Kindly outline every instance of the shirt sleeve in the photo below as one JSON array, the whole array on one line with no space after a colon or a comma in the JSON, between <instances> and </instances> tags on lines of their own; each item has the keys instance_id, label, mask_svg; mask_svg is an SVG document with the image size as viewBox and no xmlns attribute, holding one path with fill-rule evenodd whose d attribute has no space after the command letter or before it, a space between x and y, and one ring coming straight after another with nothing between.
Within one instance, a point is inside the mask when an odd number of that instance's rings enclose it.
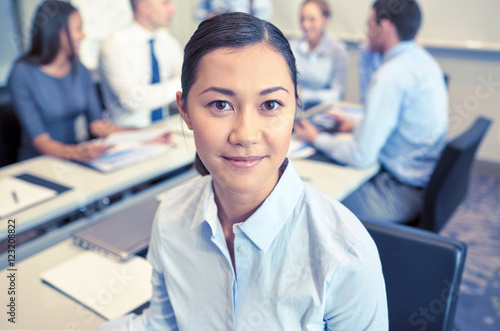
<instances>
[{"instance_id":1,"label":"shirt sleeve","mask_svg":"<svg viewBox=\"0 0 500 331\"><path fill-rule=\"evenodd\" d=\"M33 94L35 91L33 90L29 81L29 73L24 63L17 63L14 68L9 79L9 90L13 101L14 107L22 127L22 128L27 134L31 140L42 134L47 132L41 113L34 100Z\"/></svg>"},{"instance_id":2,"label":"shirt sleeve","mask_svg":"<svg viewBox=\"0 0 500 331\"><path fill-rule=\"evenodd\" d=\"M381 79L374 78L368 97L363 120L356 126L350 139L339 139L333 135L324 133L320 133L314 142L315 147L337 161L359 168L367 167L376 162L381 151L397 124L403 94L398 83L394 80L385 78Z\"/></svg>"},{"instance_id":3,"label":"shirt sleeve","mask_svg":"<svg viewBox=\"0 0 500 331\"><path fill-rule=\"evenodd\" d=\"M356 244L348 253L334 274L327 289L327 298L324 318L328 330L352 330L381 331L388 330L388 313L385 283L377 249L373 241L366 240Z\"/></svg>"},{"instance_id":4,"label":"shirt sleeve","mask_svg":"<svg viewBox=\"0 0 500 331\"><path fill-rule=\"evenodd\" d=\"M347 53L345 48L341 43L333 45L333 54L331 59L333 63L334 70L332 74L330 83L329 84L329 88L321 89L313 89L305 88L301 89L301 97L305 100L312 100L324 103L329 102L336 102L343 99L347 81L348 63Z\"/></svg>"},{"instance_id":5,"label":"shirt sleeve","mask_svg":"<svg viewBox=\"0 0 500 331\"><path fill-rule=\"evenodd\" d=\"M175 55L174 64L176 67L176 74L171 79L152 84L144 84L136 80L131 72L127 70L128 64L127 56L122 52L128 48L121 41L112 39L105 42L102 48L100 58L100 70L119 101L128 111L135 112L141 112L163 107L175 100L175 92L180 89L180 69L182 61L182 57L179 44L172 42L172 51ZM157 57L162 55L156 54ZM139 93L140 97L136 97Z\"/></svg>"}]
</instances>

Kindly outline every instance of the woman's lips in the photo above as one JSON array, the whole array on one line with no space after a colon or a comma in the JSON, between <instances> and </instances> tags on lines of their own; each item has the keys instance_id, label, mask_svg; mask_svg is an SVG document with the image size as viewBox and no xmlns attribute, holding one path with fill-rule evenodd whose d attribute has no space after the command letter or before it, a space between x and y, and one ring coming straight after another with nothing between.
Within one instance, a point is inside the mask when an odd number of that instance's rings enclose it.
<instances>
[{"instance_id":1,"label":"woman's lips","mask_svg":"<svg viewBox=\"0 0 500 331\"><path fill-rule=\"evenodd\" d=\"M240 156L233 157L229 157L223 156L223 159L230 165L237 168L252 168L258 165L264 158L264 156L258 156L238 157Z\"/></svg>"}]
</instances>

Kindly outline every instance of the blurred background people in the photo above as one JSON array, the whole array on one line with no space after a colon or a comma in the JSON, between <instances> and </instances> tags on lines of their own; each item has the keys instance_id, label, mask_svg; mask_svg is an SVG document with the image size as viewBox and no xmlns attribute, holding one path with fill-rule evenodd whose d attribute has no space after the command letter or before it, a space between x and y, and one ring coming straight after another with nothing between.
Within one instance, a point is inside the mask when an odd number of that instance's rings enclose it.
<instances>
[{"instance_id":1,"label":"blurred background people","mask_svg":"<svg viewBox=\"0 0 500 331\"><path fill-rule=\"evenodd\" d=\"M366 100L365 115L359 124L354 127L353 135L348 139L325 133L319 133L316 127L304 119L294 127L299 136L333 159L353 167L366 167L378 161L382 166L379 173L342 201L360 220L403 222L415 219L422 208L425 189L446 141L448 126L448 98L442 71L435 59L424 49L415 43L414 39L421 24L421 13L418 3L412 0L400 0L397 12L392 9L392 0L377 0L373 5L368 18L368 37L371 51L382 54L382 65L372 76ZM337 117L341 127L352 127L346 119Z\"/></svg>"},{"instance_id":2,"label":"blurred background people","mask_svg":"<svg viewBox=\"0 0 500 331\"><path fill-rule=\"evenodd\" d=\"M22 127L22 138L18 159L22 160L42 154L82 161L94 159L106 152L109 147L93 142L80 143L88 137L88 128L93 136L104 137L120 128L102 119L102 111L94 84L88 71L79 61L78 56L80 44L84 36L82 29L82 20L78 11L70 3L59 1L45 1L39 7L34 17L31 30L32 42L30 50L15 63L10 76L8 84L18 118Z\"/></svg>"},{"instance_id":3,"label":"blurred background people","mask_svg":"<svg viewBox=\"0 0 500 331\"><path fill-rule=\"evenodd\" d=\"M194 10L194 15L197 20L202 21L219 14L233 12L242 12L251 14L261 19L268 20L272 17L273 7L271 0L199 0Z\"/></svg>"},{"instance_id":4,"label":"blurred background people","mask_svg":"<svg viewBox=\"0 0 500 331\"><path fill-rule=\"evenodd\" d=\"M332 103L343 99L347 78L347 54L344 44L335 38L327 35L326 30L332 15L329 7L326 1L322 0L306 0L301 4L300 19L301 27L305 35L301 39L293 40L290 43L296 59L299 73L300 97L303 103L305 109L320 103Z\"/></svg>"},{"instance_id":5,"label":"blurred background people","mask_svg":"<svg viewBox=\"0 0 500 331\"><path fill-rule=\"evenodd\" d=\"M134 16L134 21L128 25L114 31L103 43L101 50L99 64L103 94L107 110L109 110L113 122L124 127L143 128L168 116L168 104L175 100L175 93L181 89L180 74L183 54L180 44L165 28L169 26L175 10L172 0L131 0Z\"/></svg>"}]
</instances>

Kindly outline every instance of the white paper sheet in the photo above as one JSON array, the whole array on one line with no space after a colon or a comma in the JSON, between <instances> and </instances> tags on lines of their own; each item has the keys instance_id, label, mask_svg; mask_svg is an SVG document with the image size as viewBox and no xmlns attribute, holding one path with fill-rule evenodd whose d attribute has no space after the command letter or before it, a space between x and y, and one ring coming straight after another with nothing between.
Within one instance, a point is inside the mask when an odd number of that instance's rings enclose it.
<instances>
[{"instance_id":1,"label":"white paper sheet","mask_svg":"<svg viewBox=\"0 0 500 331\"><path fill-rule=\"evenodd\" d=\"M170 130L164 126L159 126L150 128L146 129L138 130L125 131L113 133L106 137L103 142L108 145L115 145L133 143L138 144L142 143L146 143L155 138L165 134Z\"/></svg>"},{"instance_id":2,"label":"white paper sheet","mask_svg":"<svg viewBox=\"0 0 500 331\"><path fill-rule=\"evenodd\" d=\"M95 160L86 162L89 165L94 168L103 172L108 172L122 168L151 158L163 154L173 147L172 146L161 144L120 144L111 149L103 156Z\"/></svg>"},{"instance_id":3,"label":"white paper sheet","mask_svg":"<svg viewBox=\"0 0 500 331\"><path fill-rule=\"evenodd\" d=\"M151 279L152 273L152 268L148 261L140 257L135 257L125 262L118 262L96 252L82 252L82 253L40 274L41 279L108 320L116 319L139 307L151 299L152 293Z\"/></svg>"}]
</instances>

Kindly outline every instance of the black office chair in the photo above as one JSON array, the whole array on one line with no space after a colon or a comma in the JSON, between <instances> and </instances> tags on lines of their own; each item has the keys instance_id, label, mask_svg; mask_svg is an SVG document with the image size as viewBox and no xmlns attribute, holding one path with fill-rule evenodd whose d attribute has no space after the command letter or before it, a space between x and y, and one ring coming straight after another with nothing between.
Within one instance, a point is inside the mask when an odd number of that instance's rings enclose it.
<instances>
[{"instance_id":1,"label":"black office chair","mask_svg":"<svg viewBox=\"0 0 500 331\"><path fill-rule=\"evenodd\" d=\"M106 105L105 105L103 93L101 83L99 82L95 82L94 84L95 90L97 94L99 103L103 111L104 110L106 109Z\"/></svg>"},{"instance_id":2,"label":"black office chair","mask_svg":"<svg viewBox=\"0 0 500 331\"><path fill-rule=\"evenodd\" d=\"M377 245L382 265L386 285L390 330L401 331L423 330L430 331L449 331L453 330L454 321L460 284L466 256L467 247L464 243L426 231L402 225L392 223L370 222L363 222L368 231Z\"/></svg>"},{"instance_id":3,"label":"black office chair","mask_svg":"<svg viewBox=\"0 0 500 331\"><path fill-rule=\"evenodd\" d=\"M17 156L21 140L21 127L12 103L10 94L7 87L1 87L0 90L0 167L14 163L17 161Z\"/></svg>"},{"instance_id":4,"label":"black office chair","mask_svg":"<svg viewBox=\"0 0 500 331\"><path fill-rule=\"evenodd\" d=\"M440 231L462 201L466 194L468 189L470 170L478 147L491 124L491 120L480 116L469 129L456 138L450 141L444 149L429 182L425 192L423 209L420 216L416 221L412 222L416 227L436 232Z\"/></svg>"}]
</instances>

